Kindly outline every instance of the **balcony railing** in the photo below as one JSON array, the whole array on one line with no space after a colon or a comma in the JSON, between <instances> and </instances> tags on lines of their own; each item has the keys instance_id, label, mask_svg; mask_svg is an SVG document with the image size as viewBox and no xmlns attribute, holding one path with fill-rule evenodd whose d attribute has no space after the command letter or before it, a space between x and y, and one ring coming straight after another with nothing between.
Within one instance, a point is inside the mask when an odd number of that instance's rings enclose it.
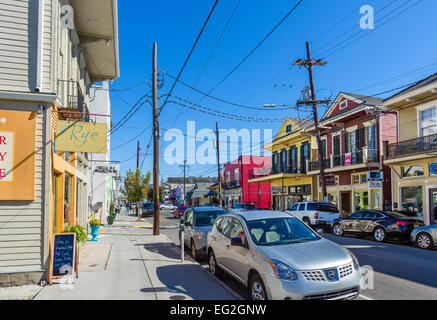
<instances>
[{"instance_id":1,"label":"balcony railing","mask_svg":"<svg viewBox=\"0 0 437 320\"><path fill-rule=\"evenodd\" d=\"M239 181L235 180L231 181L226 181L224 187L227 188L234 188L239 186Z\"/></svg>"},{"instance_id":2,"label":"balcony railing","mask_svg":"<svg viewBox=\"0 0 437 320\"><path fill-rule=\"evenodd\" d=\"M437 152L437 134L432 134L434 135L430 135L408 140L390 144L388 146L386 157L387 160L390 159L417 154L431 152Z\"/></svg>"},{"instance_id":3,"label":"balcony railing","mask_svg":"<svg viewBox=\"0 0 437 320\"><path fill-rule=\"evenodd\" d=\"M320 170L319 165L319 161L317 160L313 161L308 161L308 167L307 171L316 171ZM331 167L330 158L325 158L321 161L323 161L323 165L324 169L332 168Z\"/></svg>"},{"instance_id":4,"label":"balcony railing","mask_svg":"<svg viewBox=\"0 0 437 320\"><path fill-rule=\"evenodd\" d=\"M89 121L89 110L85 102L85 97L82 91L78 82L70 80L58 80L57 85L57 89L61 102L60 111L63 111L64 118L78 120Z\"/></svg>"},{"instance_id":5,"label":"balcony railing","mask_svg":"<svg viewBox=\"0 0 437 320\"><path fill-rule=\"evenodd\" d=\"M324 169L328 169L345 167L346 168L349 166L363 164L379 164L380 160L380 155L378 150L365 148L365 149L360 150L350 153L350 160L349 157L349 153L347 157L346 154L336 155L332 155L328 158L323 159ZM308 161L308 171L320 171L319 166L318 159L314 161Z\"/></svg>"},{"instance_id":6,"label":"balcony railing","mask_svg":"<svg viewBox=\"0 0 437 320\"><path fill-rule=\"evenodd\" d=\"M259 170L251 169L248 171L249 179L257 178L262 177L268 176L272 174L272 172L273 172L271 167L265 167L261 168L255 168Z\"/></svg>"}]
</instances>

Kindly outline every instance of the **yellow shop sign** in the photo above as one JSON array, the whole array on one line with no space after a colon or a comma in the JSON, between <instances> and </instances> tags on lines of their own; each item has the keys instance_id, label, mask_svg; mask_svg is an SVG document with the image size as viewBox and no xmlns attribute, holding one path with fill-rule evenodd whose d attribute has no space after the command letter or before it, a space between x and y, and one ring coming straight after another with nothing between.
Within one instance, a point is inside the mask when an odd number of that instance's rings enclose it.
<instances>
[{"instance_id":1,"label":"yellow shop sign","mask_svg":"<svg viewBox=\"0 0 437 320\"><path fill-rule=\"evenodd\" d=\"M71 121L57 120L57 134L55 140L55 150L58 151L79 152L102 153L106 153L107 147L107 124L103 123L73 122Z\"/></svg>"}]
</instances>

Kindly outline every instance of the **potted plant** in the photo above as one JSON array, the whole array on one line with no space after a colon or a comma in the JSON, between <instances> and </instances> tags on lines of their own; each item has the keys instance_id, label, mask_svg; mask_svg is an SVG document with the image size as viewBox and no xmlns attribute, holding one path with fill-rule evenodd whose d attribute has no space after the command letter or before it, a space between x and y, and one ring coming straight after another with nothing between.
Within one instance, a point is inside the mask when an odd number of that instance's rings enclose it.
<instances>
[{"instance_id":1,"label":"potted plant","mask_svg":"<svg viewBox=\"0 0 437 320\"><path fill-rule=\"evenodd\" d=\"M89 241L97 241L98 231L100 227L101 223L100 220L94 218L90 220L89 223L90 226L92 231L91 234L94 237Z\"/></svg>"},{"instance_id":2,"label":"potted plant","mask_svg":"<svg viewBox=\"0 0 437 320\"><path fill-rule=\"evenodd\" d=\"M111 201L110 210L110 214L107 218L107 221L108 225L112 225L116 217L115 206L116 205L112 202Z\"/></svg>"},{"instance_id":3,"label":"potted plant","mask_svg":"<svg viewBox=\"0 0 437 320\"><path fill-rule=\"evenodd\" d=\"M83 227L78 225L74 226L68 226L68 227L64 229L63 233L76 233L76 239L77 243L81 244L86 242L87 238L87 235Z\"/></svg>"}]
</instances>

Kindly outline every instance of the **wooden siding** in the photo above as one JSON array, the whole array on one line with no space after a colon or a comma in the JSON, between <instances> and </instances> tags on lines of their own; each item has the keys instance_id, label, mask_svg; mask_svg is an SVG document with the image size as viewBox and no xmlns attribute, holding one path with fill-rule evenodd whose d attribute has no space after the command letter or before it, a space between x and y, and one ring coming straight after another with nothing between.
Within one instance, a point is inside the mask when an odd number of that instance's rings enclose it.
<instances>
[{"instance_id":1,"label":"wooden siding","mask_svg":"<svg viewBox=\"0 0 437 320\"><path fill-rule=\"evenodd\" d=\"M35 168L35 201L4 201L0 202L0 273L15 272L30 270L38 270L42 268L43 262L42 254L44 229L43 208L44 183L43 174L43 131L43 115L38 115L36 127L35 146L36 151Z\"/></svg>"},{"instance_id":2,"label":"wooden siding","mask_svg":"<svg viewBox=\"0 0 437 320\"><path fill-rule=\"evenodd\" d=\"M0 90L26 92L33 92L36 84L37 48L38 30L38 0L0 0ZM43 50L42 61L42 92L54 92L54 86L51 79L52 67L52 0L44 0Z\"/></svg>"}]
</instances>

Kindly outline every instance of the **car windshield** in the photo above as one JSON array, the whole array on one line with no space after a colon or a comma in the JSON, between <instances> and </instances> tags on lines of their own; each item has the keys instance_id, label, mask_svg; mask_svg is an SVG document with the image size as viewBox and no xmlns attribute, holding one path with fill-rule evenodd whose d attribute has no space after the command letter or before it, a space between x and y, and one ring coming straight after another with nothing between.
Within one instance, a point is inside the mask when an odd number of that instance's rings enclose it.
<instances>
[{"instance_id":1,"label":"car windshield","mask_svg":"<svg viewBox=\"0 0 437 320\"><path fill-rule=\"evenodd\" d=\"M194 226L199 227L212 226L214 222L217 217L226 213L226 211L224 210L219 210L215 211L203 211L195 212L194 217Z\"/></svg>"},{"instance_id":2,"label":"car windshield","mask_svg":"<svg viewBox=\"0 0 437 320\"><path fill-rule=\"evenodd\" d=\"M149 207L153 207L153 203L143 203L143 207L145 208Z\"/></svg>"},{"instance_id":3,"label":"car windshield","mask_svg":"<svg viewBox=\"0 0 437 320\"><path fill-rule=\"evenodd\" d=\"M320 239L317 235L296 218L291 218L285 217L283 218L269 218L260 220L256 220L247 222L248 229L252 239L257 245L266 246L280 245L305 242L311 241L315 241Z\"/></svg>"},{"instance_id":4,"label":"car windshield","mask_svg":"<svg viewBox=\"0 0 437 320\"><path fill-rule=\"evenodd\" d=\"M189 207L183 206L182 206L177 209L183 211L187 209Z\"/></svg>"}]
</instances>

